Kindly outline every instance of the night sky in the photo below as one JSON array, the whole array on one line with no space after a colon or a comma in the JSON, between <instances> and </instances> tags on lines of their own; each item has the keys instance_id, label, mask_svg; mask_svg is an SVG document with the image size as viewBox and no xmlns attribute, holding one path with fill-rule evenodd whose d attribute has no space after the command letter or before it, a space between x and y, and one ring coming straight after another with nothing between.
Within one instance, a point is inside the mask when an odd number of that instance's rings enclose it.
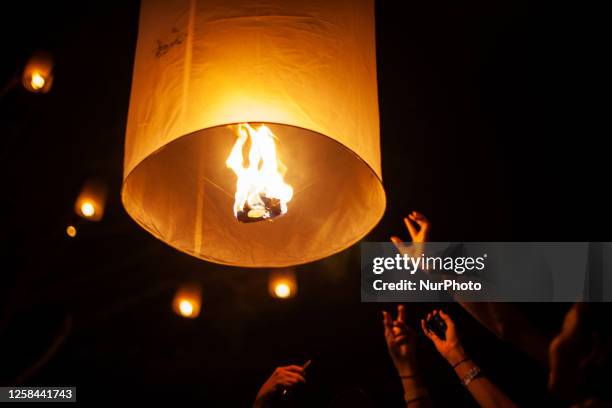
<instances>
[{"instance_id":1,"label":"night sky","mask_svg":"<svg viewBox=\"0 0 612 408\"><path fill-rule=\"evenodd\" d=\"M0 216L2 228L0 302L0 384L75 385L80 402L100 400L193 400L204 406L248 406L261 385L276 366L313 360L300 401L303 406L325 406L338 392L358 386L379 406L402 406L402 391L383 342L381 310L395 305L360 304L359 245L324 260L298 267L299 295L290 301L273 300L267 293L267 271L220 266L189 257L153 238L128 217L120 203L125 131L138 19L139 2L17 2L1 5L2 58L0 81L7 84L36 49L48 50L55 56L55 75L52 92L36 96L18 86L5 93L0 101L2 196ZM406 237L401 217L415 209L431 218L433 241L609 241L610 216L606 208L603 132L592 128L598 113L588 92L594 88L588 25L582 11L552 3L519 1L435 2L377 2L377 54L383 178L388 204L384 218L364 240L385 241L394 234ZM543 399L547 371L497 340L454 303L443 307L456 319L466 347L488 375L521 404L532 405ZM419 355L435 402L472 407L472 400L423 335ZM105 217L99 224L80 221L73 211L74 201L85 180L100 178L110 187ZM178 317L171 310L172 295L180 283L195 280L203 285L202 315L193 321ZM534 321L550 334L557 329L566 305L522 304ZM408 305L410 320L414 322L436 305ZM42 366L33 366L59 338L63 339ZM78 227L78 237L70 240L64 232L70 222Z\"/></svg>"}]
</instances>

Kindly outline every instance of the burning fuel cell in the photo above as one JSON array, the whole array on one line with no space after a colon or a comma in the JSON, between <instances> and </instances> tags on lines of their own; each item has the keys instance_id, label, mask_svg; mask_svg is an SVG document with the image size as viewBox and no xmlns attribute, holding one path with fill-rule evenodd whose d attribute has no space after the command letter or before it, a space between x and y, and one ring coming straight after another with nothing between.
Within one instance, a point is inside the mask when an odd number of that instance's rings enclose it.
<instances>
[{"instance_id":1,"label":"burning fuel cell","mask_svg":"<svg viewBox=\"0 0 612 408\"><path fill-rule=\"evenodd\" d=\"M287 204L293 196L293 188L283 181L286 168L278 158L276 150L276 137L264 123L254 127L247 123L236 125L238 137L226 161L227 167L233 170L237 177L234 207L234 214L237 220L246 223L272 219L287 213Z\"/></svg>"},{"instance_id":2,"label":"burning fuel cell","mask_svg":"<svg viewBox=\"0 0 612 408\"><path fill-rule=\"evenodd\" d=\"M251 207L248 202L245 202L244 207L236 213L236 218L240 221L246 223L255 222L265 220L271 220L276 217L282 215L281 202L278 198L269 198L265 196L260 196L261 203L254 207Z\"/></svg>"}]
</instances>

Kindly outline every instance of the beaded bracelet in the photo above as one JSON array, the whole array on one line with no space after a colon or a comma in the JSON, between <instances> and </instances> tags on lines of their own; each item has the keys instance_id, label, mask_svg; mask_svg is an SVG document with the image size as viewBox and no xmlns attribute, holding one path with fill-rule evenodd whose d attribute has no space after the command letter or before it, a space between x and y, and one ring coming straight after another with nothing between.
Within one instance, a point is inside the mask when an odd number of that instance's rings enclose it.
<instances>
[{"instance_id":1,"label":"beaded bracelet","mask_svg":"<svg viewBox=\"0 0 612 408\"><path fill-rule=\"evenodd\" d=\"M462 382L463 386L467 387L473 380L481 376L482 375L482 371L481 370L478 366L475 366L470 369L470 371L463 377Z\"/></svg>"}]
</instances>

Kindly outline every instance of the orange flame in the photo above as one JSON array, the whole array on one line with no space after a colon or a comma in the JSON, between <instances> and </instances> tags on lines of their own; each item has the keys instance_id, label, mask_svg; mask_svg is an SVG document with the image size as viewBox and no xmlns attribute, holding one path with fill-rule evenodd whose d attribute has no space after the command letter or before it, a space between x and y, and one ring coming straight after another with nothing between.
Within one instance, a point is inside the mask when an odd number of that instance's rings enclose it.
<instances>
[{"instance_id":1,"label":"orange flame","mask_svg":"<svg viewBox=\"0 0 612 408\"><path fill-rule=\"evenodd\" d=\"M269 128L263 124L256 129L246 122L237 126L238 137L226 162L227 167L233 170L237 177L234 207L234 214L239 220L248 222L268 219L287 213L287 204L293 196L293 188L285 182L283 178L286 168L277 157L276 146L276 138ZM248 149L246 164L243 150Z\"/></svg>"}]
</instances>

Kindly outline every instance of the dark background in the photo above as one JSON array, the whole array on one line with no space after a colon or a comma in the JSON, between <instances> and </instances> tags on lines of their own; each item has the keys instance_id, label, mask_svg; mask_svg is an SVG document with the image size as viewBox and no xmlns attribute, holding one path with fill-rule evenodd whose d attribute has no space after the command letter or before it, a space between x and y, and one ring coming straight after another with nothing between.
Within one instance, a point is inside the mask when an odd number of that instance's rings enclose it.
<instances>
[{"instance_id":1,"label":"dark background","mask_svg":"<svg viewBox=\"0 0 612 408\"><path fill-rule=\"evenodd\" d=\"M248 406L259 387L276 366L313 360L301 401L303 406L324 406L340 391L359 386L380 406L402 406L402 392L383 342L380 310L394 305L359 303L359 246L322 261L298 267L299 293L296 299L278 302L267 294L267 271L231 268L203 262L171 249L139 228L123 211L119 195L122 173L123 145L138 20L138 2L2 2L1 11L2 62L0 79L7 84L35 49L46 49L55 56L55 80L50 94L34 95L17 86L0 100L2 197L0 211L2 231L0 296L0 384L77 385L80 402L118 398L197 401L202 406ZM598 112L589 93L596 90L593 74L591 23L583 11L561 5L520 1L496 2L377 2L378 71L383 175L388 201L386 215L365 240L385 242L392 233L404 236L402 216L415 208L433 220L433 241L609 241L603 135L591 127ZM516 350L496 340L455 304L442 305L458 322L466 347L494 380L524 406L543 404L546 373ZM425 338L419 352L425 376L439 405L471 406L472 401ZM71 209L83 183L93 177L105 179L110 189L105 216L101 223L80 222ZM200 318L186 321L170 311L171 299L178 284L195 279L203 284L203 309ZM556 330L567 305L526 304L522 306L547 333ZM436 305L407 305L413 322ZM69 222L78 226L78 238L69 240L64 231ZM51 349L43 364L35 364ZM65 342L52 349L58 337Z\"/></svg>"}]
</instances>

